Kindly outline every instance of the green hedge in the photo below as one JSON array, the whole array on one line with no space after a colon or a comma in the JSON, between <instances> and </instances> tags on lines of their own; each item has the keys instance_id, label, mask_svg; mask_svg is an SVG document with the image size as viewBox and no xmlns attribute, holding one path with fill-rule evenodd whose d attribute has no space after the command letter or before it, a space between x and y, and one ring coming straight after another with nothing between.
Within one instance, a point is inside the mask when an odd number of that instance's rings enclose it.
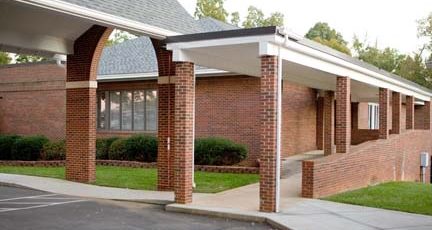
<instances>
[{"instance_id":1,"label":"green hedge","mask_svg":"<svg viewBox=\"0 0 432 230\"><path fill-rule=\"evenodd\" d=\"M238 163L247 158L247 150L246 146L236 143L230 140L224 138L214 137L206 138L196 139L195 144L195 164L202 165L214 165L218 166L223 165L233 165Z\"/></svg>"},{"instance_id":2,"label":"green hedge","mask_svg":"<svg viewBox=\"0 0 432 230\"><path fill-rule=\"evenodd\" d=\"M66 154L65 141L58 141L50 142L45 136L34 136L22 137L13 135L7 136L0 136L0 160L21 160L25 161L44 160L64 160ZM101 159L148 162L156 162L157 158L158 142L156 137L143 135L135 135L128 138L121 138L115 137L109 138L97 139L96 146L96 158ZM239 144L227 139L215 137L196 139L195 144L195 163L201 165L233 165L238 163L247 158L247 148L243 145Z\"/></svg>"},{"instance_id":3,"label":"green hedge","mask_svg":"<svg viewBox=\"0 0 432 230\"><path fill-rule=\"evenodd\" d=\"M43 160L65 160L66 152L65 142L64 140L60 140L62 141L49 142L45 144L44 145L42 149L40 159Z\"/></svg>"},{"instance_id":4,"label":"green hedge","mask_svg":"<svg viewBox=\"0 0 432 230\"><path fill-rule=\"evenodd\" d=\"M40 154L42 149L45 144L49 142L49 141L46 137L42 136L29 136L25 137L17 138L13 145L12 146L11 155L12 160L33 161L40 159Z\"/></svg>"}]
</instances>

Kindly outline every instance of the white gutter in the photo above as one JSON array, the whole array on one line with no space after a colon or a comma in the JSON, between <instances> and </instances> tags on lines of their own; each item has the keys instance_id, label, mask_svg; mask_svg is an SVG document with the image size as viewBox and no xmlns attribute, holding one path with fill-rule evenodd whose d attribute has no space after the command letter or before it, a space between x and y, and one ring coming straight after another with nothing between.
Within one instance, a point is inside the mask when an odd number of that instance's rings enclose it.
<instances>
[{"instance_id":1,"label":"white gutter","mask_svg":"<svg viewBox=\"0 0 432 230\"><path fill-rule=\"evenodd\" d=\"M73 4L64 1L56 0L14 0L15 2L19 2L24 4L38 7L69 15L72 15L81 18L90 20L93 22L102 24L108 26L117 28L131 32L137 33L143 35L147 35L153 38L164 39L168 36L182 35L176 32L164 29L154 26L121 17L98 11L87 8Z\"/></svg>"}]
</instances>

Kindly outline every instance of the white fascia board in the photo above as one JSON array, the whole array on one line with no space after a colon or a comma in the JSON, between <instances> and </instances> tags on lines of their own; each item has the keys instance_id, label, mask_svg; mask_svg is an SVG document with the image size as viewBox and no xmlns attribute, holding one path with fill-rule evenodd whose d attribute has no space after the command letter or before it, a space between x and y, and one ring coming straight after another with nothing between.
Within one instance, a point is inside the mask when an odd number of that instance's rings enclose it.
<instances>
[{"instance_id":1,"label":"white fascia board","mask_svg":"<svg viewBox=\"0 0 432 230\"><path fill-rule=\"evenodd\" d=\"M430 101L432 94L422 89L378 73L325 53L302 45L292 41L284 41L281 50L281 55L283 59L289 61L316 69L333 74L337 76L349 77L354 80L378 87L387 88L393 91L399 92L403 94L413 96L424 101ZM275 55L275 49L279 46L278 44L266 43L260 43L260 52L267 52L265 53L260 53L260 55Z\"/></svg>"},{"instance_id":2,"label":"white fascia board","mask_svg":"<svg viewBox=\"0 0 432 230\"><path fill-rule=\"evenodd\" d=\"M167 49L170 50L188 49L208 47L229 46L234 45L252 43L258 43L263 42L274 41L275 37L274 35L265 35L263 36L257 36L239 37L229 38L215 39L195 41L188 42L168 43L167 45Z\"/></svg>"},{"instance_id":3,"label":"white fascia board","mask_svg":"<svg viewBox=\"0 0 432 230\"><path fill-rule=\"evenodd\" d=\"M2 30L0 38L0 44L5 44L10 47L17 47L16 50L19 54L19 49L21 48L25 50L35 50L52 53L65 54L73 53L73 46L74 42L69 40L52 36L35 34L30 34L24 31L12 31Z\"/></svg>"},{"instance_id":4,"label":"white fascia board","mask_svg":"<svg viewBox=\"0 0 432 230\"><path fill-rule=\"evenodd\" d=\"M153 80L157 79L158 75L158 72L151 72L147 73L143 73L125 74L116 74L102 75L98 75L97 80L99 82L107 82L126 81L130 81L149 80ZM216 76L234 75L231 73L226 71L214 69L202 69L194 71L196 72L197 77Z\"/></svg>"},{"instance_id":5,"label":"white fascia board","mask_svg":"<svg viewBox=\"0 0 432 230\"><path fill-rule=\"evenodd\" d=\"M163 39L169 36L182 35L176 32L164 29L154 26L121 17L98 11L62 1L56 0L14 0L18 2L62 13L75 16L81 18L90 20L96 23L100 23L107 26L116 28L148 36L159 39Z\"/></svg>"}]
</instances>

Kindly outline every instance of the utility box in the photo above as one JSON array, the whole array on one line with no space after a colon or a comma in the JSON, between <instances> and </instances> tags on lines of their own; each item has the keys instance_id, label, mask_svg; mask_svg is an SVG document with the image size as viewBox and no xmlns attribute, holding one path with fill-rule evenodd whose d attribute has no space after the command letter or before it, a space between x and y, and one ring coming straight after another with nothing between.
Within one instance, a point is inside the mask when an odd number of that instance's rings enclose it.
<instances>
[{"instance_id":1,"label":"utility box","mask_svg":"<svg viewBox=\"0 0 432 230\"><path fill-rule=\"evenodd\" d=\"M430 158L429 153L425 152L421 153L421 162L420 166L423 167L428 167L429 165Z\"/></svg>"}]
</instances>

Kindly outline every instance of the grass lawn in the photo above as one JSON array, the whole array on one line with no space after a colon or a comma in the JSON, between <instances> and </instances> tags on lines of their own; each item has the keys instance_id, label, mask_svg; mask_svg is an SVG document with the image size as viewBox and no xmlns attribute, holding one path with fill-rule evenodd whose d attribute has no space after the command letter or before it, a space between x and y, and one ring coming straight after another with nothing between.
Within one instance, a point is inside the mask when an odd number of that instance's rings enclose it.
<instances>
[{"instance_id":1,"label":"grass lawn","mask_svg":"<svg viewBox=\"0 0 432 230\"><path fill-rule=\"evenodd\" d=\"M97 166L96 175L96 182L93 184L104 186L124 188L144 190L156 190L157 176L157 169L126 168L122 167L101 166ZM239 187L258 182L260 177L256 174L243 174L221 173L199 172L195 172L195 181L197 185L195 192L206 193L215 193ZM0 173L4 173L28 175L57 178L60 179L65 179L65 172L64 167L26 167L4 166L0 166Z\"/></svg>"},{"instance_id":2,"label":"grass lawn","mask_svg":"<svg viewBox=\"0 0 432 230\"><path fill-rule=\"evenodd\" d=\"M427 215L432 215L432 185L410 182L390 182L357 190L339 194L325 198L323 199L331 201L358 205L372 207L394 210Z\"/></svg>"}]
</instances>

